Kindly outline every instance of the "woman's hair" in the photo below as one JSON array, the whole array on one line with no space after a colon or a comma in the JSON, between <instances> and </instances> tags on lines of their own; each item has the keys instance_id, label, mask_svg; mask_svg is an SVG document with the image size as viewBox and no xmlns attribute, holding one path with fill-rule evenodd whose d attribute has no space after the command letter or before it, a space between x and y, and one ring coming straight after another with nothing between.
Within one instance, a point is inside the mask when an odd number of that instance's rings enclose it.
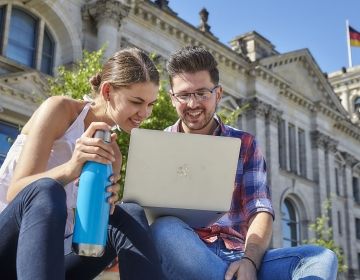
<instances>
[{"instance_id":1,"label":"woman's hair","mask_svg":"<svg viewBox=\"0 0 360 280\"><path fill-rule=\"evenodd\" d=\"M90 81L93 91L97 93L103 82L108 82L112 86L116 88L129 86L136 83L151 82L159 86L159 73L154 64L145 52L136 48L126 48L117 52L111 57L108 60L103 66L101 72L91 78Z\"/></svg>"},{"instance_id":2,"label":"woman's hair","mask_svg":"<svg viewBox=\"0 0 360 280\"><path fill-rule=\"evenodd\" d=\"M210 52L203 48L198 46L187 46L180 49L171 55L167 63L167 71L169 75L170 81L171 86L172 84L172 79L177 75L184 73L193 73L201 71L208 71L211 79L214 84L218 84L219 80L219 73L216 60Z\"/></svg>"}]
</instances>

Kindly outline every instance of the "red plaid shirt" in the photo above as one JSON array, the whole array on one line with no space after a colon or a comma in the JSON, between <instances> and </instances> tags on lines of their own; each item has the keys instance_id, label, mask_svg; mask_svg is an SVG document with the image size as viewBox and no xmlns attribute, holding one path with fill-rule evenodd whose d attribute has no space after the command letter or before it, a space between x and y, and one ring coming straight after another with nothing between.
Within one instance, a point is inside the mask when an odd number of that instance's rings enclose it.
<instances>
[{"instance_id":1,"label":"red plaid shirt","mask_svg":"<svg viewBox=\"0 0 360 280\"><path fill-rule=\"evenodd\" d=\"M202 240L210 244L220 238L224 241L226 248L233 250L244 250L246 236L248 229L248 222L255 213L262 212L269 212L274 218L274 213L271 202L270 190L267 184L266 165L265 160L258 146L254 137L248 133L223 124L219 118L215 115L215 119L218 125L213 134L215 136L231 137L240 138L242 142L241 146L236 174L234 190L230 210L215 223L209 227L204 229L195 229ZM174 125L165 129L165 131L176 132L181 132L180 125L180 119Z\"/></svg>"}]
</instances>

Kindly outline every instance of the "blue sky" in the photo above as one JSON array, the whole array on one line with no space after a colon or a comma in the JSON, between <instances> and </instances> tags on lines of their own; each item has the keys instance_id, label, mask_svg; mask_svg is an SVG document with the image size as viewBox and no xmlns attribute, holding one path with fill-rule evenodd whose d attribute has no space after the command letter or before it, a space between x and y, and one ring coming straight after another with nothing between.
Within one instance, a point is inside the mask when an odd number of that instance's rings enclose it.
<instances>
[{"instance_id":1,"label":"blue sky","mask_svg":"<svg viewBox=\"0 0 360 280\"><path fill-rule=\"evenodd\" d=\"M360 0L343 0L339 1L321 0L258 0L254 1L228 0L169 0L169 6L183 19L194 26L198 26L200 21L198 12L204 7L209 11L209 24L213 33L221 42L226 44L236 36L255 30L274 44L278 52L282 53L304 48L308 48L323 71L329 73L339 70L343 67L348 67L345 19L349 20L351 26L360 31ZM351 47L353 66L360 65L360 47Z\"/></svg>"}]
</instances>

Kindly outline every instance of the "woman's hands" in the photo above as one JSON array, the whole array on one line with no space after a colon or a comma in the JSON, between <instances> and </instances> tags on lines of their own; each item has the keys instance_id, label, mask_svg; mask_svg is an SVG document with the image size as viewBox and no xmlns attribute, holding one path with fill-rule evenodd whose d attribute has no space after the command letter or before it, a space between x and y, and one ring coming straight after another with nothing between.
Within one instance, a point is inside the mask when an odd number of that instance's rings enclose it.
<instances>
[{"instance_id":1,"label":"woman's hands","mask_svg":"<svg viewBox=\"0 0 360 280\"><path fill-rule=\"evenodd\" d=\"M110 210L110 214L113 214L115 207L115 203L119 200L119 196L120 186L117 182L121 179L120 173L122 164L122 155L118 145L116 141L117 137L116 133L112 133L110 146L112 147L114 154L115 161L112 164L113 174L110 178L110 182L113 184L107 188L108 192L112 193L108 200L111 206Z\"/></svg>"},{"instance_id":2,"label":"woman's hands","mask_svg":"<svg viewBox=\"0 0 360 280\"><path fill-rule=\"evenodd\" d=\"M106 164L112 164L113 173L109 178L111 185L107 187L107 192L111 193L108 201L111 205L110 214L114 213L115 204L119 198L120 185L117 183L120 179L120 174L122 162L122 154L116 141L117 137L116 133L112 133L110 143L104 143L104 140L92 138L96 130L102 129L103 130L109 130L110 128L106 123L94 122L88 128L79 139L77 139L73 155L70 161L70 169L73 165L73 170L78 179L80 175L83 164L87 161L94 161ZM79 186L79 180L76 178L75 184Z\"/></svg>"},{"instance_id":3,"label":"woman's hands","mask_svg":"<svg viewBox=\"0 0 360 280\"><path fill-rule=\"evenodd\" d=\"M87 161L93 161L106 164L113 164L113 168L118 168L119 162L121 167L121 157L117 159L114 157L121 155L119 148L115 149L114 142L117 137L112 135L112 139L110 144L106 143L101 139L92 138L96 130L110 130L110 126L103 122L92 122L88 128L76 142L74 150L72 157L68 163L67 168L70 176L73 180L79 177L84 163Z\"/></svg>"}]
</instances>

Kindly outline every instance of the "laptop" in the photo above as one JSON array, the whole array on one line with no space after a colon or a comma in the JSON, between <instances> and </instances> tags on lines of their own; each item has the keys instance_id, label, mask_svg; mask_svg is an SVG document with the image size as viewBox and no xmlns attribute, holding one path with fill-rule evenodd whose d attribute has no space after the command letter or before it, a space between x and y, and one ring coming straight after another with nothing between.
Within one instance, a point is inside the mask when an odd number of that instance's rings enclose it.
<instances>
[{"instance_id":1,"label":"laptop","mask_svg":"<svg viewBox=\"0 0 360 280\"><path fill-rule=\"evenodd\" d=\"M123 202L135 202L144 207L149 223L162 216L174 216L181 219L193 228L201 228L209 226L218 220L230 209L241 142L240 139L229 137L218 137L206 135L178 133L136 128L131 133L123 197Z\"/></svg>"}]
</instances>

